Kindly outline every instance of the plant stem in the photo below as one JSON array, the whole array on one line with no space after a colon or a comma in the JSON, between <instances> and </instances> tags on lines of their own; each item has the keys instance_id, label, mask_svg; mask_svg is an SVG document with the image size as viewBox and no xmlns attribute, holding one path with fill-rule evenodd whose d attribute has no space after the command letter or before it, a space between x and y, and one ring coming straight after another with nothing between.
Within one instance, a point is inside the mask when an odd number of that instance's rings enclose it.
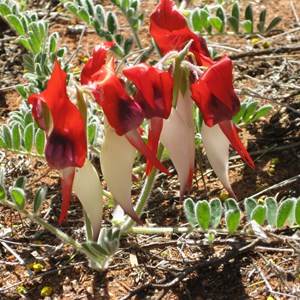
<instances>
[{"instance_id":1,"label":"plant stem","mask_svg":"<svg viewBox=\"0 0 300 300\"><path fill-rule=\"evenodd\" d=\"M139 49L143 49L143 47L141 43L140 39L137 33L137 32L133 26L132 22L131 17L129 17L126 11L126 9L123 9L122 6L118 5L118 6L121 10L126 19L126 20L130 27L133 33L134 38L137 44Z\"/></svg>"},{"instance_id":2,"label":"plant stem","mask_svg":"<svg viewBox=\"0 0 300 300\"><path fill-rule=\"evenodd\" d=\"M90 261L94 266L98 266L97 258L94 256L83 247L82 244L73 239L69 236L50 224L45 221L40 217L30 212L25 209L21 210L19 210L15 204L9 201L6 200L2 202L4 205L8 206L13 209L17 209L19 212L33 221L39 224L52 233L58 237L63 241L71 245L77 250L82 253L85 254Z\"/></svg>"},{"instance_id":3,"label":"plant stem","mask_svg":"<svg viewBox=\"0 0 300 300\"><path fill-rule=\"evenodd\" d=\"M154 184L157 173L157 170L154 166L149 176L146 180L136 204L135 210L137 215L140 216L148 200ZM126 234L129 229L134 225L134 221L129 217L126 217L127 219L122 227L121 232L121 234ZM165 147L161 144L160 144L158 149L157 156L158 160L160 160L162 156L164 148Z\"/></svg>"}]
</instances>

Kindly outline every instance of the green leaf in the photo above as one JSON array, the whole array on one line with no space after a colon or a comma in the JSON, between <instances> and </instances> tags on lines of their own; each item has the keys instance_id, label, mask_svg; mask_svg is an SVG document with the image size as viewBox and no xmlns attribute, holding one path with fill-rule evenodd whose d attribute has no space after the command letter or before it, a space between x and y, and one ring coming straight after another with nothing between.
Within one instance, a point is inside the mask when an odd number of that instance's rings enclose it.
<instances>
[{"instance_id":1,"label":"green leaf","mask_svg":"<svg viewBox=\"0 0 300 300\"><path fill-rule=\"evenodd\" d=\"M273 109L273 106L269 105L264 105L258 109L253 115L250 120L252 122L253 122L264 116L268 113Z\"/></svg>"},{"instance_id":2,"label":"green leaf","mask_svg":"<svg viewBox=\"0 0 300 300\"><path fill-rule=\"evenodd\" d=\"M24 30L21 20L20 22L20 18L14 15L8 15L7 17L7 21L8 21L11 27L13 27L16 32L20 35L24 35L25 33L25 28Z\"/></svg>"},{"instance_id":3,"label":"green leaf","mask_svg":"<svg viewBox=\"0 0 300 300\"><path fill-rule=\"evenodd\" d=\"M28 33L30 38L29 39L29 44L31 49L33 53L34 54L38 54L40 52L41 48L41 43L40 41L33 31L29 31Z\"/></svg>"},{"instance_id":4,"label":"green leaf","mask_svg":"<svg viewBox=\"0 0 300 300\"><path fill-rule=\"evenodd\" d=\"M224 8L221 6L219 6L216 11L216 15L222 22L224 25L226 18Z\"/></svg>"},{"instance_id":5,"label":"green leaf","mask_svg":"<svg viewBox=\"0 0 300 300\"><path fill-rule=\"evenodd\" d=\"M299 197L296 201L295 210L295 219L298 225L300 225L300 199Z\"/></svg>"},{"instance_id":6,"label":"green leaf","mask_svg":"<svg viewBox=\"0 0 300 300\"><path fill-rule=\"evenodd\" d=\"M237 19L234 17L230 16L227 18L227 22L229 26L236 34L239 33L239 23Z\"/></svg>"},{"instance_id":7,"label":"green leaf","mask_svg":"<svg viewBox=\"0 0 300 300\"><path fill-rule=\"evenodd\" d=\"M265 23L266 19L266 15L267 11L268 10L264 9L260 12L259 21L259 22L257 26L259 32L262 33L264 32Z\"/></svg>"},{"instance_id":8,"label":"green leaf","mask_svg":"<svg viewBox=\"0 0 300 300\"><path fill-rule=\"evenodd\" d=\"M248 103L247 102L247 106L245 111L242 117L243 122L245 123L243 124L246 124L255 110L258 105L259 102L257 101L252 101Z\"/></svg>"},{"instance_id":9,"label":"green leaf","mask_svg":"<svg viewBox=\"0 0 300 300\"><path fill-rule=\"evenodd\" d=\"M94 17L94 6L92 2L93 1L87 0L85 0L85 6L87 9L88 13L91 18Z\"/></svg>"},{"instance_id":10,"label":"green leaf","mask_svg":"<svg viewBox=\"0 0 300 300\"><path fill-rule=\"evenodd\" d=\"M271 21L266 30L266 32L268 32L272 30L274 28L281 22L282 18L278 16L276 17Z\"/></svg>"},{"instance_id":11,"label":"green leaf","mask_svg":"<svg viewBox=\"0 0 300 300\"><path fill-rule=\"evenodd\" d=\"M79 17L78 10L78 6L75 5L71 2L67 2L65 5L66 8L72 12L75 16Z\"/></svg>"},{"instance_id":12,"label":"green leaf","mask_svg":"<svg viewBox=\"0 0 300 300\"><path fill-rule=\"evenodd\" d=\"M245 19L249 21L251 21L252 25L253 23L253 14L252 5L250 4L246 7L245 12Z\"/></svg>"},{"instance_id":13,"label":"green leaf","mask_svg":"<svg viewBox=\"0 0 300 300\"><path fill-rule=\"evenodd\" d=\"M229 210L225 212L225 217L227 228L230 234L233 234L237 229L239 225L241 215L240 210Z\"/></svg>"},{"instance_id":14,"label":"green leaf","mask_svg":"<svg viewBox=\"0 0 300 300\"><path fill-rule=\"evenodd\" d=\"M33 51L29 42L28 38L26 38L21 36L17 38L17 41L22 44L25 48L31 52L33 52ZM24 65L24 62L23 63Z\"/></svg>"},{"instance_id":15,"label":"green leaf","mask_svg":"<svg viewBox=\"0 0 300 300\"><path fill-rule=\"evenodd\" d=\"M28 16L24 15L22 15L20 20L21 20L23 28L24 28L25 32L29 31L28 30L28 26L29 24L28 20Z\"/></svg>"},{"instance_id":16,"label":"green leaf","mask_svg":"<svg viewBox=\"0 0 300 300\"><path fill-rule=\"evenodd\" d=\"M271 197L270 197L265 200L265 201L267 209L267 217L268 223L272 226L270 227L275 228L277 223L277 204L275 199Z\"/></svg>"},{"instance_id":17,"label":"green leaf","mask_svg":"<svg viewBox=\"0 0 300 300\"><path fill-rule=\"evenodd\" d=\"M131 50L134 43L134 39L132 38L128 38L125 40L124 47L124 51L125 55L129 54L130 50Z\"/></svg>"},{"instance_id":18,"label":"green leaf","mask_svg":"<svg viewBox=\"0 0 300 300\"><path fill-rule=\"evenodd\" d=\"M115 14L111 12L108 12L106 21L107 25L107 27L108 31L112 34L115 34L117 30L117 20Z\"/></svg>"},{"instance_id":19,"label":"green leaf","mask_svg":"<svg viewBox=\"0 0 300 300\"><path fill-rule=\"evenodd\" d=\"M4 149L8 149L6 144L4 140L4 138L1 134L0 136L0 148Z\"/></svg>"},{"instance_id":20,"label":"green leaf","mask_svg":"<svg viewBox=\"0 0 300 300\"><path fill-rule=\"evenodd\" d=\"M51 53L55 53L57 48L57 41L58 43L59 36L58 32L53 32L49 37L49 52Z\"/></svg>"},{"instance_id":21,"label":"green leaf","mask_svg":"<svg viewBox=\"0 0 300 300\"><path fill-rule=\"evenodd\" d=\"M92 23L91 22L91 19L89 14L86 8L82 7L81 6L78 10L78 16L84 21L88 24Z\"/></svg>"},{"instance_id":22,"label":"green leaf","mask_svg":"<svg viewBox=\"0 0 300 300\"><path fill-rule=\"evenodd\" d=\"M249 20L244 20L246 21L242 21L241 24L244 30L248 33L253 33L253 23Z\"/></svg>"},{"instance_id":23,"label":"green leaf","mask_svg":"<svg viewBox=\"0 0 300 300\"><path fill-rule=\"evenodd\" d=\"M60 48L56 53L56 56L59 58L63 58L64 56L67 52L67 48L65 47Z\"/></svg>"},{"instance_id":24,"label":"green leaf","mask_svg":"<svg viewBox=\"0 0 300 300\"><path fill-rule=\"evenodd\" d=\"M184 210L185 215L190 225L194 227L196 224L195 210L195 206L194 202L191 198L187 198L184 202L183 204Z\"/></svg>"},{"instance_id":25,"label":"green leaf","mask_svg":"<svg viewBox=\"0 0 300 300\"><path fill-rule=\"evenodd\" d=\"M43 201L45 200L47 192L47 186L41 186L37 191L35 195L33 206L34 215L35 214L37 214Z\"/></svg>"},{"instance_id":26,"label":"green leaf","mask_svg":"<svg viewBox=\"0 0 300 300\"><path fill-rule=\"evenodd\" d=\"M31 123L26 126L24 133L24 146L27 151L28 152L30 153L32 149L34 137L34 123Z\"/></svg>"},{"instance_id":27,"label":"green leaf","mask_svg":"<svg viewBox=\"0 0 300 300\"><path fill-rule=\"evenodd\" d=\"M129 0L121 0L121 1L120 5L123 10L127 10L125 9L130 7L129 2Z\"/></svg>"},{"instance_id":28,"label":"green leaf","mask_svg":"<svg viewBox=\"0 0 300 300\"><path fill-rule=\"evenodd\" d=\"M205 200L204 200L196 203L195 210L195 214L197 218L198 223L201 229L205 231L206 230L207 230L210 223L210 217L211 215L209 203Z\"/></svg>"},{"instance_id":29,"label":"green leaf","mask_svg":"<svg viewBox=\"0 0 300 300\"><path fill-rule=\"evenodd\" d=\"M12 128L12 143L13 147L15 150L19 150L21 145L20 127L21 126L17 123L15 123L13 127Z\"/></svg>"},{"instance_id":30,"label":"green leaf","mask_svg":"<svg viewBox=\"0 0 300 300\"><path fill-rule=\"evenodd\" d=\"M208 33L211 33L212 27L208 20L209 16L210 16L210 12L209 12L208 8L203 8L205 9L200 9L200 18L201 22L206 30L207 30Z\"/></svg>"},{"instance_id":31,"label":"green leaf","mask_svg":"<svg viewBox=\"0 0 300 300\"><path fill-rule=\"evenodd\" d=\"M239 210L239 206L235 199L231 198L228 198L225 202L225 206L226 210Z\"/></svg>"},{"instance_id":32,"label":"green leaf","mask_svg":"<svg viewBox=\"0 0 300 300\"><path fill-rule=\"evenodd\" d=\"M233 121L237 124L238 124L243 115L245 111L247 106L247 102L243 102L241 105L239 112L233 117Z\"/></svg>"},{"instance_id":33,"label":"green leaf","mask_svg":"<svg viewBox=\"0 0 300 300\"><path fill-rule=\"evenodd\" d=\"M3 203L6 199L6 192L2 184L0 182L0 202L2 202Z\"/></svg>"},{"instance_id":34,"label":"green leaf","mask_svg":"<svg viewBox=\"0 0 300 300\"><path fill-rule=\"evenodd\" d=\"M25 185L26 185L27 179L25 176L19 176L14 183L13 187L16 188L24 189Z\"/></svg>"},{"instance_id":35,"label":"green leaf","mask_svg":"<svg viewBox=\"0 0 300 300\"><path fill-rule=\"evenodd\" d=\"M247 221L250 221L251 220L251 216L253 211L257 205L256 201L252 198L246 198L244 201L245 210L246 214Z\"/></svg>"},{"instance_id":36,"label":"green leaf","mask_svg":"<svg viewBox=\"0 0 300 300\"><path fill-rule=\"evenodd\" d=\"M4 17L6 17L8 15L12 14L12 12L9 6L5 3L0 3L0 15Z\"/></svg>"},{"instance_id":37,"label":"green leaf","mask_svg":"<svg viewBox=\"0 0 300 300\"><path fill-rule=\"evenodd\" d=\"M28 127L26 126L29 125L33 123L34 123L34 122L31 111L30 109L25 115L24 120L24 127Z\"/></svg>"},{"instance_id":38,"label":"green leaf","mask_svg":"<svg viewBox=\"0 0 300 300\"><path fill-rule=\"evenodd\" d=\"M32 56L33 55L25 54L23 56L23 64L24 68L28 71L26 72L34 73L34 60ZM30 47L30 51L32 51L31 49Z\"/></svg>"},{"instance_id":39,"label":"green leaf","mask_svg":"<svg viewBox=\"0 0 300 300\"><path fill-rule=\"evenodd\" d=\"M261 205L257 205L252 212L251 216L251 220L255 220L259 225L262 225L264 223L266 215L266 207Z\"/></svg>"},{"instance_id":40,"label":"green leaf","mask_svg":"<svg viewBox=\"0 0 300 300\"><path fill-rule=\"evenodd\" d=\"M36 133L35 136L35 147L38 154L42 156L44 154L44 150L46 141L45 132L39 128Z\"/></svg>"},{"instance_id":41,"label":"green leaf","mask_svg":"<svg viewBox=\"0 0 300 300\"><path fill-rule=\"evenodd\" d=\"M294 198L290 199L294 202L293 203L292 209L286 221L287 225L289 226L293 226L295 222L295 218L296 204L296 199Z\"/></svg>"},{"instance_id":42,"label":"green leaf","mask_svg":"<svg viewBox=\"0 0 300 300\"><path fill-rule=\"evenodd\" d=\"M23 210L25 206L26 201L26 197L25 192L23 189L15 187L11 188L10 188L9 192L13 201L16 205L19 210Z\"/></svg>"},{"instance_id":43,"label":"green leaf","mask_svg":"<svg viewBox=\"0 0 300 300\"><path fill-rule=\"evenodd\" d=\"M98 23L102 26L104 25L105 21L105 13L104 9L102 5L96 5L95 8L96 13L95 14L95 21L96 19Z\"/></svg>"},{"instance_id":44,"label":"green leaf","mask_svg":"<svg viewBox=\"0 0 300 300\"><path fill-rule=\"evenodd\" d=\"M117 34L115 35L115 39L117 43L117 44L121 45L123 43L124 37L122 34Z\"/></svg>"},{"instance_id":45,"label":"green leaf","mask_svg":"<svg viewBox=\"0 0 300 300\"><path fill-rule=\"evenodd\" d=\"M239 3L237 0L237 3L236 1L232 7L231 12L231 16L236 19L239 24L240 18L240 10Z\"/></svg>"},{"instance_id":46,"label":"green leaf","mask_svg":"<svg viewBox=\"0 0 300 300\"><path fill-rule=\"evenodd\" d=\"M88 125L87 136L88 134L88 140L91 145L93 145L93 143L94 143L97 130L97 125L94 123L92 123Z\"/></svg>"},{"instance_id":47,"label":"green leaf","mask_svg":"<svg viewBox=\"0 0 300 300\"><path fill-rule=\"evenodd\" d=\"M208 19L209 23L219 32L222 33L223 31L224 25L222 21L219 17L214 16L210 16Z\"/></svg>"},{"instance_id":48,"label":"green leaf","mask_svg":"<svg viewBox=\"0 0 300 300\"><path fill-rule=\"evenodd\" d=\"M191 20L194 31L201 32L203 28L203 23L201 22L200 15L200 10L198 7L192 12L191 16Z\"/></svg>"},{"instance_id":49,"label":"green leaf","mask_svg":"<svg viewBox=\"0 0 300 300\"><path fill-rule=\"evenodd\" d=\"M214 198L216 199L211 200L209 204L210 204L211 218L211 224L212 228L216 228L219 226L222 215L222 206L221 202L218 198Z\"/></svg>"},{"instance_id":50,"label":"green leaf","mask_svg":"<svg viewBox=\"0 0 300 300\"><path fill-rule=\"evenodd\" d=\"M25 99L29 98L28 97L28 90L22 85L18 85L20 86L16 86L16 89L21 96Z\"/></svg>"},{"instance_id":51,"label":"green leaf","mask_svg":"<svg viewBox=\"0 0 300 300\"><path fill-rule=\"evenodd\" d=\"M293 209L294 201L291 199L287 199L281 203L278 209L277 222L277 227L279 228L283 227Z\"/></svg>"},{"instance_id":52,"label":"green leaf","mask_svg":"<svg viewBox=\"0 0 300 300\"><path fill-rule=\"evenodd\" d=\"M12 148L12 134L10 128L9 129L8 125L4 124L3 126L2 124L2 130L4 141L6 145L7 148L10 149Z\"/></svg>"},{"instance_id":53,"label":"green leaf","mask_svg":"<svg viewBox=\"0 0 300 300\"><path fill-rule=\"evenodd\" d=\"M92 256L97 257L97 261L99 258L102 262L103 259L103 264L104 264L106 260L108 255L107 254L105 250L99 245L94 242L92 242L88 241L90 242L85 242L81 244L82 247L92 255ZM98 246L100 247L98 249L97 245ZM96 244L97 246L95 246Z\"/></svg>"}]
</instances>

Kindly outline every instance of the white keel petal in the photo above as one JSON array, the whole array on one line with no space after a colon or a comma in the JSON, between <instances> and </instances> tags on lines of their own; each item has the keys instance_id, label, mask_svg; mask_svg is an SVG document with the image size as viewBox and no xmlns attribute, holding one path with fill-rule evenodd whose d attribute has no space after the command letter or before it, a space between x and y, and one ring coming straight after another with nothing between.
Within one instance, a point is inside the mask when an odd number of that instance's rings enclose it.
<instances>
[{"instance_id":1,"label":"white keel petal","mask_svg":"<svg viewBox=\"0 0 300 300\"><path fill-rule=\"evenodd\" d=\"M179 178L180 184L180 197L183 198L184 194L190 187L192 182L192 178L194 170L195 150L194 125L193 122L193 103L190 97L190 92L187 92L184 98L181 94L179 95L176 109L172 108L170 116L167 120L164 120L163 127L160 138L162 143L168 151Z\"/></svg>"},{"instance_id":2,"label":"white keel petal","mask_svg":"<svg viewBox=\"0 0 300 300\"><path fill-rule=\"evenodd\" d=\"M218 125L212 127L208 127L203 121L202 128L201 132L203 145L205 149L208 159L213 169L217 176L231 196L236 197L232 189L229 181L228 170L229 148L229 142L228 140Z\"/></svg>"},{"instance_id":3,"label":"white keel petal","mask_svg":"<svg viewBox=\"0 0 300 300\"><path fill-rule=\"evenodd\" d=\"M102 220L103 200L102 188L98 174L91 162L87 158L82 168L77 168L74 179L72 188L75 193L80 201L91 223L93 230L93 238L96 240L99 234Z\"/></svg>"},{"instance_id":4,"label":"white keel petal","mask_svg":"<svg viewBox=\"0 0 300 300\"><path fill-rule=\"evenodd\" d=\"M115 200L124 210L127 214L137 222L141 223L133 208L131 197L132 177L132 169L136 153L135 149L124 136L120 136L116 134L112 127L105 123L105 139L102 145L100 159L102 172L106 183Z\"/></svg>"}]
</instances>

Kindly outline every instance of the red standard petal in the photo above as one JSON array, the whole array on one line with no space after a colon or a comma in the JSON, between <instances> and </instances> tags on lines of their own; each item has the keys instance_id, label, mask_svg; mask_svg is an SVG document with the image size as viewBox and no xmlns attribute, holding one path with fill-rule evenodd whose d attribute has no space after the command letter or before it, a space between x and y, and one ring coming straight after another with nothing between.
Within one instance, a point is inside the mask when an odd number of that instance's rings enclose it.
<instances>
[{"instance_id":1,"label":"red standard petal","mask_svg":"<svg viewBox=\"0 0 300 300\"><path fill-rule=\"evenodd\" d=\"M225 120L231 120L234 115L240 110L240 103L238 98L234 91L232 83L232 64L230 59L225 56L216 63L206 70L203 74L195 83L191 85L192 93L192 98L199 108L203 116L205 123L210 127Z\"/></svg>"},{"instance_id":2,"label":"red standard petal","mask_svg":"<svg viewBox=\"0 0 300 300\"><path fill-rule=\"evenodd\" d=\"M87 145L84 121L79 110L70 100L67 95L66 86L66 74L60 67L58 61L56 61L51 77L48 82L46 90L39 94L33 94L29 96L28 101L32 106L32 113L39 126L47 132L48 137L46 147L46 157L50 165L55 168L62 169L69 167L81 167L84 163L87 150ZM47 120L49 113L51 118L51 124L49 124L49 120Z\"/></svg>"},{"instance_id":3,"label":"red standard petal","mask_svg":"<svg viewBox=\"0 0 300 300\"><path fill-rule=\"evenodd\" d=\"M201 36L199 37L189 29L184 16L181 13L176 7L172 0L161 0L160 2L150 17L150 32L156 43L160 49L163 55L173 50L181 51L190 40L193 40L190 50L194 53L198 64L208 66L212 64L205 40Z\"/></svg>"},{"instance_id":4,"label":"red standard petal","mask_svg":"<svg viewBox=\"0 0 300 300\"><path fill-rule=\"evenodd\" d=\"M100 70L101 67L105 64L106 60L107 53L111 47L112 48L115 44L112 42L105 42L96 46L93 51L93 56L87 62L83 68L81 74L81 83L82 85L86 85L93 80L91 80L93 74Z\"/></svg>"},{"instance_id":5,"label":"red standard petal","mask_svg":"<svg viewBox=\"0 0 300 300\"><path fill-rule=\"evenodd\" d=\"M147 119L155 117L159 117L167 119L170 114L172 105L173 89L174 81L170 74L166 71L160 70L145 63L144 63L122 70L126 77L134 83L138 90L134 100L139 103L143 110Z\"/></svg>"},{"instance_id":6,"label":"red standard petal","mask_svg":"<svg viewBox=\"0 0 300 300\"><path fill-rule=\"evenodd\" d=\"M141 124L143 120L144 116L142 109L139 104L132 100L126 91L115 72L113 57L108 63L101 68L99 72L94 75L97 79L97 85L96 89L100 96L98 101L97 101L99 105L101 105L109 123L116 131L117 135L122 135L131 130L138 128Z\"/></svg>"},{"instance_id":7,"label":"red standard petal","mask_svg":"<svg viewBox=\"0 0 300 300\"><path fill-rule=\"evenodd\" d=\"M227 138L232 146L238 153L241 157L251 168L255 168L255 165L247 150L245 148L240 139L232 121L224 121L219 123L219 126L224 134Z\"/></svg>"}]
</instances>

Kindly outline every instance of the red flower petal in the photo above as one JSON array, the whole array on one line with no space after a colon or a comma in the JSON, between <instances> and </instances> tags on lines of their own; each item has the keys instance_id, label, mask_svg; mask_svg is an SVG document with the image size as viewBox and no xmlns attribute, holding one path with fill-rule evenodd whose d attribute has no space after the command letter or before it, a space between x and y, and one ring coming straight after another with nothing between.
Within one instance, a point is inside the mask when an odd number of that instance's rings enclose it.
<instances>
[{"instance_id":1,"label":"red flower petal","mask_svg":"<svg viewBox=\"0 0 300 300\"><path fill-rule=\"evenodd\" d=\"M61 180L62 188L62 199L63 197L61 212L59 220L59 224L60 226L67 215L68 210L72 192L72 187L75 174L75 169L74 167L70 167L62 170L62 176Z\"/></svg>"},{"instance_id":2,"label":"red flower petal","mask_svg":"<svg viewBox=\"0 0 300 300\"><path fill-rule=\"evenodd\" d=\"M224 121L219 123L219 125L222 131L227 138L230 142L232 146L238 153L241 157L251 168L252 168L256 167L252 159L247 151L243 145L240 139L232 121Z\"/></svg>"},{"instance_id":3,"label":"red flower petal","mask_svg":"<svg viewBox=\"0 0 300 300\"><path fill-rule=\"evenodd\" d=\"M67 95L66 86L66 75L60 67L58 61L56 61L51 77L48 82L46 90L39 94L33 94L29 96L28 101L32 106L32 113L39 126L47 132L48 137L46 147L46 157L49 163L53 168L62 169L69 167L81 167L84 163L87 150L87 143L84 122L80 112L76 106L71 102Z\"/></svg>"},{"instance_id":4,"label":"red flower petal","mask_svg":"<svg viewBox=\"0 0 300 300\"><path fill-rule=\"evenodd\" d=\"M138 90L134 100L139 103L143 110L145 114L146 118L151 119L149 118L155 117L168 118L170 114L172 105L173 89L174 81L169 72L164 71L153 67L145 63L144 63L122 70L126 77L134 83Z\"/></svg>"},{"instance_id":5,"label":"red flower petal","mask_svg":"<svg viewBox=\"0 0 300 300\"><path fill-rule=\"evenodd\" d=\"M150 126L148 136L148 146L151 152L153 153L157 153L160 136L162 130L163 124L163 119L161 118L155 117L150 119ZM153 165L151 162L152 161L147 160L146 167L146 173L148 177L152 171Z\"/></svg>"},{"instance_id":6,"label":"red flower petal","mask_svg":"<svg viewBox=\"0 0 300 300\"><path fill-rule=\"evenodd\" d=\"M116 131L117 135L122 135L131 130L138 128L141 124L143 120L144 116L142 109L139 104L132 100L128 94L117 76L115 72L113 57L109 62L105 65L92 77L96 79L97 88L96 89L100 96L97 102L102 107L105 114L109 123Z\"/></svg>"},{"instance_id":7,"label":"red flower petal","mask_svg":"<svg viewBox=\"0 0 300 300\"><path fill-rule=\"evenodd\" d=\"M205 41L201 36L199 37L188 28L185 18L176 7L172 0L161 0L160 2L150 17L150 32L152 36L157 44L163 55L173 50L178 51L182 50L189 41L194 40L189 50L194 53L198 64L208 66L212 64L212 62Z\"/></svg>"},{"instance_id":8,"label":"red flower petal","mask_svg":"<svg viewBox=\"0 0 300 300\"><path fill-rule=\"evenodd\" d=\"M96 46L93 51L93 56L87 62L83 68L81 74L81 84L83 85L87 85L91 80L93 74L99 71L101 67L105 64L106 60L107 53L111 47L112 48L115 44L116 43L111 42L105 42Z\"/></svg>"},{"instance_id":9,"label":"red flower petal","mask_svg":"<svg viewBox=\"0 0 300 300\"><path fill-rule=\"evenodd\" d=\"M231 120L234 115L240 110L240 103L238 98L234 91L232 84L232 63L230 59L225 56L205 71L201 77L195 83L191 85L193 99L199 108L203 116L205 123L210 127L225 120Z\"/></svg>"},{"instance_id":10,"label":"red flower petal","mask_svg":"<svg viewBox=\"0 0 300 300\"><path fill-rule=\"evenodd\" d=\"M139 134L137 130L128 131L125 135L128 141L149 160L151 164L161 171L167 174L168 175L170 175L169 171L166 168L156 157L150 150L145 143Z\"/></svg>"}]
</instances>

